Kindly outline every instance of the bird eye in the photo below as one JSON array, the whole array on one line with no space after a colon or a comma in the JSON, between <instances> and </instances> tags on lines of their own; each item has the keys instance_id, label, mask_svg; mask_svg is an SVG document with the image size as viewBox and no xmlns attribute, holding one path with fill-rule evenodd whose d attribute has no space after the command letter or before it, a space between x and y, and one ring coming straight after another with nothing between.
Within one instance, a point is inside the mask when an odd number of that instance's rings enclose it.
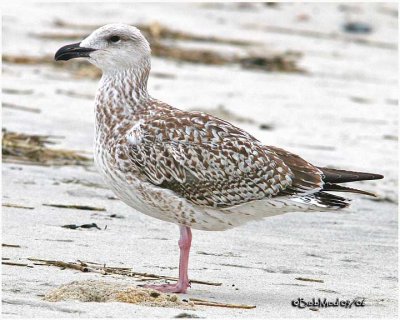
<instances>
[{"instance_id":1,"label":"bird eye","mask_svg":"<svg viewBox=\"0 0 400 320\"><path fill-rule=\"evenodd\" d=\"M120 41L120 37L118 36L112 36L109 38L109 42L110 41L114 43L116 43Z\"/></svg>"}]
</instances>

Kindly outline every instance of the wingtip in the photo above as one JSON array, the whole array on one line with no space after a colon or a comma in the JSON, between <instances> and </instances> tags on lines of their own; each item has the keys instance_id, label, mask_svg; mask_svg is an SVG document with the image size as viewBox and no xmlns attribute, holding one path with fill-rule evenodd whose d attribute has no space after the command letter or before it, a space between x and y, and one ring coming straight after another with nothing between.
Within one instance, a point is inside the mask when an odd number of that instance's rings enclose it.
<instances>
[{"instance_id":1,"label":"wingtip","mask_svg":"<svg viewBox=\"0 0 400 320\"><path fill-rule=\"evenodd\" d=\"M318 167L322 171L323 175L323 179L325 183L342 183L359 181L370 180L376 180L385 178L380 174L361 172L330 168Z\"/></svg>"}]
</instances>

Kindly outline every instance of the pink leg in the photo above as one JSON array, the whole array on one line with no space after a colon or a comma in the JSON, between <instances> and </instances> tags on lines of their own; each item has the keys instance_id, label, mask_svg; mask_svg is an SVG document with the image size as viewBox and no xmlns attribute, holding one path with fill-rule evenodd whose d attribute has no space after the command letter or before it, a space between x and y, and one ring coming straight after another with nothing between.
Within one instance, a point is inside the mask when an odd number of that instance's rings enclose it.
<instances>
[{"instance_id":1,"label":"pink leg","mask_svg":"<svg viewBox=\"0 0 400 320\"><path fill-rule=\"evenodd\" d=\"M189 254L191 245L192 235L190 227L180 225L180 239L178 243L180 250L179 273L179 278L178 282L174 284L154 285L147 285L144 287L154 289L162 292L185 293L187 292L187 288L190 287L190 284L188 276L188 270Z\"/></svg>"}]
</instances>

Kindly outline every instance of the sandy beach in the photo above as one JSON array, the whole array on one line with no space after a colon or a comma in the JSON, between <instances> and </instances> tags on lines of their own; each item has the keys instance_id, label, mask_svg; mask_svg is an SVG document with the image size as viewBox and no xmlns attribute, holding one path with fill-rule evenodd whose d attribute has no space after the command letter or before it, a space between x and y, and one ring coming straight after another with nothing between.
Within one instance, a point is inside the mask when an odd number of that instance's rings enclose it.
<instances>
[{"instance_id":1,"label":"sandy beach","mask_svg":"<svg viewBox=\"0 0 400 320\"><path fill-rule=\"evenodd\" d=\"M52 318L162 318L189 317L226 319L279 317L294 318L331 317L394 318L398 316L398 31L397 7L394 3L364 4L218 4L214 3L158 4L29 3L3 5L2 121L3 125L2 204L2 314L5 318L47 317ZM93 164L93 101L100 74L98 70L78 60L65 63L53 63L54 52L63 45L79 41L97 27L112 22L121 22L139 26L151 42L153 53L149 90L152 95L178 108L209 112L246 130L266 144L282 147L317 165L384 174L385 179L355 183L351 186L376 193L376 198L351 194L352 206L342 212L308 213L290 213L255 222L224 232L194 231L189 270L191 279L212 284L193 283L188 293L177 297L185 305L145 305L117 301L87 302L73 300L49 301L44 299L48 293L74 281L93 281L101 287L101 281L123 286L166 281L142 274L176 277L178 273L178 226L143 215L118 200L102 181ZM294 307L292 301L314 299L364 301L363 307ZM98 267L128 268L135 276L79 270L37 260L58 261L82 266L82 261ZM185 303L198 299L229 305L215 306ZM368 26L370 30L351 30L354 25L358 28Z\"/></svg>"}]
</instances>

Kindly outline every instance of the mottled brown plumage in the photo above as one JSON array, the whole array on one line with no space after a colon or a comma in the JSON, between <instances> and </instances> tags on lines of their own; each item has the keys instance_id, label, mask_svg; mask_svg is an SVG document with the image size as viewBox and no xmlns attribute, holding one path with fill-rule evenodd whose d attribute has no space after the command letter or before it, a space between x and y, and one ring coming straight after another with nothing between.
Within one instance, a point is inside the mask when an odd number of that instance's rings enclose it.
<instances>
[{"instance_id":1,"label":"mottled brown plumage","mask_svg":"<svg viewBox=\"0 0 400 320\"><path fill-rule=\"evenodd\" d=\"M127 151L133 164L149 181L155 185L172 190L196 205L224 208L277 195L288 186L292 184L293 174L288 166L273 152L264 147L259 141L240 129L222 120L200 112L186 112L166 106L158 106L153 115L130 131L128 138L129 145Z\"/></svg>"},{"instance_id":2,"label":"mottled brown plumage","mask_svg":"<svg viewBox=\"0 0 400 320\"><path fill-rule=\"evenodd\" d=\"M340 209L348 206L348 200L325 192L327 191L364 192L335 185L340 182L382 178L381 176L316 167L294 154L279 148L265 145L243 130L223 120L201 112L185 112L153 98L147 93L147 82L150 70L150 48L148 43L136 28L119 24L105 26L95 31L81 43L65 46L56 53L56 60L66 60L76 57L87 57L89 61L101 68L103 73L95 103L95 160L101 174L109 186L125 203L141 212L153 217L180 225L181 233L180 246L181 250L180 279L178 284L156 288L167 291L185 292L188 286L187 267L191 237L190 228L205 230L226 230L253 220L293 211L316 211Z\"/></svg>"}]
</instances>

